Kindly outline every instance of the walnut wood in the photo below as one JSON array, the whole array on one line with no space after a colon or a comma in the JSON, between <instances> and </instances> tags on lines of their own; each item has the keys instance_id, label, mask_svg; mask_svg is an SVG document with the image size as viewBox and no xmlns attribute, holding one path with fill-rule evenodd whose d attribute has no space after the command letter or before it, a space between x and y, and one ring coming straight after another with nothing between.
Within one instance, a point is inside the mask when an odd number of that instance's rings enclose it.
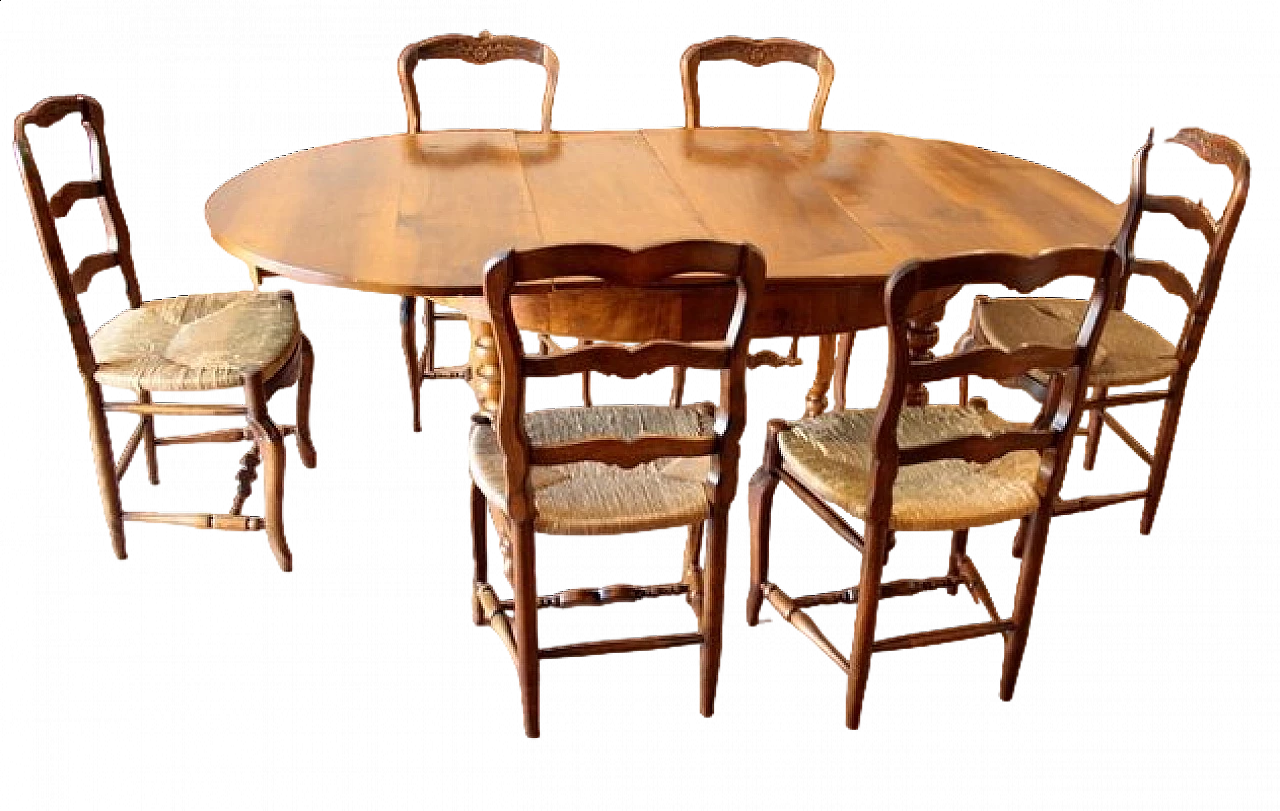
<instances>
[{"instance_id":1,"label":"walnut wood","mask_svg":"<svg viewBox=\"0 0 1280 811\"><path fill-rule=\"evenodd\" d=\"M1111 415L1103 413L1103 422L1115 432L1118 437L1140 458L1149 465L1154 464L1153 457L1130 432Z\"/></svg>"},{"instance_id":2,"label":"walnut wood","mask_svg":"<svg viewBox=\"0 0 1280 811\"><path fill-rule=\"evenodd\" d=\"M781 368L792 367L802 365L803 361L797 356L789 354L785 357L771 350L761 350L750 355L747 362L748 369L754 369L762 367Z\"/></svg>"},{"instance_id":3,"label":"walnut wood","mask_svg":"<svg viewBox=\"0 0 1280 811\"><path fill-rule=\"evenodd\" d=\"M539 653L540 659L554 659L608 654L615 653L645 651L700 644L704 642L702 634L697 633L678 634L607 640L579 643L542 649Z\"/></svg>"},{"instance_id":4,"label":"walnut wood","mask_svg":"<svg viewBox=\"0 0 1280 811\"><path fill-rule=\"evenodd\" d=\"M252 484L257 478L256 470L261 461L261 456L256 443L241 457L241 468L236 472L237 489L229 514L239 515L242 511L245 502L252 492Z\"/></svg>"},{"instance_id":5,"label":"walnut wood","mask_svg":"<svg viewBox=\"0 0 1280 811\"><path fill-rule=\"evenodd\" d=\"M215 442L219 443L244 441L252 438L250 433L247 429L239 428L231 428L180 436L162 437L157 437L156 444L160 446ZM293 426L280 426L282 433L287 435L295 430Z\"/></svg>"},{"instance_id":6,"label":"walnut wood","mask_svg":"<svg viewBox=\"0 0 1280 811\"><path fill-rule=\"evenodd\" d=\"M513 661L519 666L520 660L517 651L517 643L508 619L501 606L492 587L485 583L478 583L475 588L475 593L484 623L489 625L493 629L508 651Z\"/></svg>"},{"instance_id":7,"label":"walnut wood","mask_svg":"<svg viewBox=\"0 0 1280 811\"><path fill-rule=\"evenodd\" d=\"M983 248L1028 253L1066 243L1101 244L1110 241L1121 215L1117 207L1086 187L1045 167L972 147L882 134L844 132L788 133L740 128L576 133L442 132L380 137L298 152L261 165L225 183L210 199L205 211L212 235L225 249L248 262L301 281L395 294L442 297L474 317L488 316L480 297L484 262L497 252L568 242L614 243L634 248L679 238L733 238L758 246L770 260L764 303L750 324L752 337L812 335L883 326L883 282L900 261ZM537 331L611 341L634 341L650 324L617 318L610 304L620 292L584 292L581 302L554 308L535 295L516 305L521 324ZM732 295L689 297L678 291L655 292L651 308L682 328L681 340L713 339L702 323L730 310ZM480 208L490 213L482 219L456 216Z\"/></svg>"},{"instance_id":8,"label":"walnut wood","mask_svg":"<svg viewBox=\"0 0 1280 811\"><path fill-rule=\"evenodd\" d=\"M822 49L799 41L781 38L759 40L728 36L691 45L682 56L680 64L684 96L686 127L700 127L700 98L698 88L698 69L701 62L717 60L734 60L756 67L783 61L798 63L813 68L818 76L818 87L810 112L808 128L815 131L821 129L824 109L834 78L834 65Z\"/></svg>"},{"instance_id":9,"label":"walnut wood","mask_svg":"<svg viewBox=\"0 0 1280 811\"><path fill-rule=\"evenodd\" d=\"M146 421L141 419L126 443L116 464L116 480L122 480L129 467L136 452L142 441L146 428Z\"/></svg>"},{"instance_id":10,"label":"walnut wood","mask_svg":"<svg viewBox=\"0 0 1280 811\"><path fill-rule=\"evenodd\" d=\"M1105 408L1117 406L1157 402L1168 398L1169 390L1157 390L1155 391L1112 394L1108 392L1104 398L1092 398L1086 401L1086 407L1092 407L1099 406Z\"/></svg>"},{"instance_id":11,"label":"walnut wood","mask_svg":"<svg viewBox=\"0 0 1280 811\"><path fill-rule=\"evenodd\" d=\"M978 623L904 635L876 641L872 647L873 652L881 652L914 648L965 640L995 634L1005 634L1015 629L1015 624L1010 619L992 622Z\"/></svg>"},{"instance_id":12,"label":"walnut wood","mask_svg":"<svg viewBox=\"0 0 1280 811\"><path fill-rule=\"evenodd\" d=\"M502 455L507 488L505 505L489 505L504 556L508 558L515 594L508 604L515 612L517 658L528 737L539 735L539 659L700 644L700 711L707 717L713 713L720 657L728 509L736 488L738 445L745 421L745 377L748 342L747 326L761 295L766 270L763 258L752 246L692 240L633 250L612 246L570 244L527 251L509 250L488 262L484 290L493 328L484 331L473 322L472 370L483 409L491 401L492 412L475 416L476 425L491 423ZM697 565L700 529L691 527L684 572L687 582L643 587L622 585L595 589L575 589L540 598L535 589L535 537L536 507L529 481L531 466L591 461L622 467L671 456L704 456L711 461L705 482L709 512L705 570ZM721 369L721 394L710 436L697 438L642 436L631 440L595 439L555 445L533 445L525 431L526 377L580 374L587 369L629 378L675 364ZM712 347L680 341L681 326L664 317L646 321L640 347L590 346L559 353L549 337L539 340L539 355L526 354L514 310L529 289L540 290L541 303L567 313L578 305L576 285L586 277L620 292L619 302L646 302L651 290L675 287L689 292L736 290L732 309L720 319L721 333ZM699 633L594 642L538 650L537 609L594 605L686 593L699 618ZM482 536L473 492L473 526L479 579Z\"/></svg>"},{"instance_id":13,"label":"walnut wood","mask_svg":"<svg viewBox=\"0 0 1280 811\"><path fill-rule=\"evenodd\" d=\"M746 607L747 625L757 626L764 597L763 586L768 581L772 504L782 471L782 458L777 442L777 434L790 426L785 420L769 420L766 429L766 440L762 465L750 479L748 495L751 532L750 577ZM840 526L847 528L841 520Z\"/></svg>"},{"instance_id":14,"label":"walnut wood","mask_svg":"<svg viewBox=\"0 0 1280 811\"><path fill-rule=\"evenodd\" d=\"M552 108L558 77L559 62L553 51L542 43L519 37L492 34L483 30L478 37L456 34L436 36L410 45L403 49L398 60L398 71L407 114L409 135L421 133L421 106L414 75L418 63L429 59L456 59L479 65L508 60L523 60L542 66L547 74L542 106L541 131L550 133ZM436 303L429 298L424 301L425 342L419 356L415 331L416 296L402 296L401 315L401 336L411 390L411 400L414 432L421 432L421 385L427 379L467 379L469 366L436 367L435 360L437 322L465 319L459 312L438 312ZM584 387L588 378L584 373Z\"/></svg>"},{"instance_id":15,"label":"walnut wood","mask_svg":"<svg viewBox=\"0 0 1280 811\"><path fill-rule=\"evenodd\" d=\"M988 252L904 263L889 280L883 301L889 336L889 359L885 385L869 441L871 455L866 530L857 544L863 555L861 579L856 587L791 599L763 579L767 565L772 489L780 479L847 541L853 533L835 511L782 467L777 436L787 423L771 422L763 465L752 480L752 587L847 671L846 726L855 730L860 724L872 653L963 640L998 633L1005 637L1006 654L1002 669L1001 696L1011 698L1025 648L1050 518L1060 490L1071 445L1079 427L1088 389L1085 379L1121 285L1124 262L1115 248L1063 248L1028 257ZM948 457L983 463L1023 449L1037 451L1041 455L1036 509L1021 522L1018 544L1023 560L1012 619L1001 618L967 551L968 529L954 530L946 577L882 582L883 569L896 533L891 528L894 484L900 467ZM1072 349L1024 348L1009 352L963 340L951 356L933 359L930 347L936 342L921 325L917 300L944 288L953 291L970 284L996 284L1025 294L1067 275L1094 279L1094 290ZM1027 430L972 436L902 449L897 442L902 409L920 398L922 381L937 381L974 374L995 379L1026 374L1040 368L1052 374L1040 413ZM986 611L991 621L875 640L879 600L942 588L955 595L962 584ZM845 660L801 609L805 606L856 603L854 639L850 655ZM748 596L748 623L758 619L759 600ZM985 401L974 397L972 408L985 408Z\"/></svg>"},{"instance_id":16,"label":"walnut wood","mask_svg":"<svg viewBox=\"0 0 1280 811\"><path fill-rule=\"evenodd\" d=\"M640 600L659 597L685 595L690 591L689 584L682 582L648 586L638 586L623 584L594 588L570 589L549 595L539 596L537 600L538 608L569 608L589 606L600 606L620 602L635 602ZM510 610L514 608L514 601L500 601L503 610Z\"/></svg>"},{"instance_id":17,"label":"walnut wood","mask_svg":"<svg viewBox=\"0 0 1280 811\"><path fill-rule=\"evenodd\" d=\"M1145 490L1123 493L1092 496L1085 496L1067 500L1060 500L1055 503L1054 510L1054 515L1066 515L1093 510L1129 501L1145 499L1149 493Z\"/></svg>"},{"instance_id":18,"label":"walnut wood","mask_svg":"<svg viewBox=\"0 0 1280 811\"><path fill-rule=\"evenodd\" d=\"M473 577L472 606L473 624L478 625L487 624L488 618L479 596L479 589L488 585L487 526L486 522L487 500L483 492L473 483L471 488L470 509L471 530L473 549Z\"/></svg>"},{"instance_id":19,"label":"walnut wood","mask_svg":"<svg viewBox=\"0 0 1280 811\"><path fill-rule=\"evenodd\" d=\"M173 524L194 528L239 531L256 531L265 528L265 523L262 518L235 514L175 513L136 512L122 512L122 520L139 522Z\"/></svg>"},{"instance_id":20,"label":"walnut wood","mask_svg":"<svg viewBox=\"0 0 1280 811\"><path fill-rule=\"evenodd\" d=\"M838 412L846 409L847 384L853 346L856 333L846 332L839 335L838 340L835 364L835 370L833 382L834 408Z\"/></svg>"},{"instance_id":21,"label":"walnut wood","mask_svg":"<svg viewBox=\"0 0 1280 811\"><path fill-rule=\"evenodd\" d=\"M778 473L779 478L808 506L843 539L860 552L864 550L864 538L845 522L840 516L818 497L812 493L784 469Z\"/></svg>"},{"instance_id":22,"label":"walnut wood","mask_svg":"<svg viewBox=\"0 0 1280 811\"><path fill-rule=\"evenodd\" d=\"M125 296L131 310L143 305L133 261L129 231L117 196L105 136L105 118L101 105L91 97L81 95L48 98L16 117L14 127L15 154L50 277L59 296L88 403L90 433L101 498L114 552L119 559L127 558L124 520L179 524L201 528L243 530L266 529L278 562L287 571L290 565L280 517L283 492L283 435L266 414L266 398L279 389L299 383L298 439L304 462L314 465L307 420L311 357L310 345L303 335L291 355L270 380L246 379L246 405L153 403L151 391L136 391L137 402L106 402L96 376L98 366L77 296L87 291L95 274L118 266L124 281ZM124 512L118 484L141 444L151 484L159 484L157 446L215 439L174 437L165 442L155 436L155 415L244 416L257 439L274 443L268 461L267 520L231 514ZM27 133L28 126L50 128L70 115L78 117L88 139L92 178L68 182L50 197L46 193ZM96 199L103 220L107 250L84 257L72 272L54 220L66 215L77 201ZM141 417L119 460L114 459L107 412L131 413Z\"/></svg>"},{"instance_id":23,"label":"walnut wood","mask_svg":"<svg viewBox=\"0 0 1280 811\"><path fill-rule=\"evenodd\" d=\"M839 652L807 614L792 600L774 584L764 583L761 587L762 594L784 619L817 645L828 657L847 673L849 668L848 662Z\"/></svg>"},{"instance_id":24,"label":"walnut wood","mask_svg":"<svg viewBox=\"0 0 1280 811\"><path fill-rule=\"evenodd\" d=\"M819 351L816 367L814 382L806 396L805 416L811 417L823 413L826 409L828 402L826 396L836 369L836 349L837 335L827 334L819 337Z\"/></svg>"}]
</instances>

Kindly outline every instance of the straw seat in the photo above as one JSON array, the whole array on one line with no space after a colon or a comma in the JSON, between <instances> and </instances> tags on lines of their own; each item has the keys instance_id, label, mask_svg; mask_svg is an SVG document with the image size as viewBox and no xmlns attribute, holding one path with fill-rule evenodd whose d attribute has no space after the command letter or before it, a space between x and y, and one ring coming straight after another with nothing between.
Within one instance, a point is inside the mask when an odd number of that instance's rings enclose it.
<instances>
[{"instance_id":1,"label":"straw seat","mask_svg":"<svg viewBox=\"0 0 1280 811\"><path fill-rule=\"evenodd\" d=\"M592 461L531 467L529 477L536 513L535 530L542 533L585 535L614 534L687 526L709 519L710 505L705 485L708 458L657 459L629 469ZM707 403L676 408L636 405L552 409L525 414L525 427L533 447L606 438L633 440L641 436L712 437L715 409ZM481 424L472 434L470 448L472 477L488 500L507 512L505 465L493 427Z\"/></svg>"},{"instance_id":2,"label":"straw seat","mask_svg":"<svg viewBox=\"0 0 1280 811\"><path fill-rule=\"evenodd\" d=\"M1036 485L1040 463L1039 453L1025 450L1004 455L983 464L954 458L903 467L894 482L893 503L889 529L908 531L952 530L993 524L1030 514L1041 497ZM859 519L867 519L875 408L828 413L796 422L778 434L778 442L786 470L810 490ZM1010 424L984 407L940 405L904 408L898 424L899 446L907 448L975 435L989 437L1026 427Z\"/></svg>"},{"instance_id":3,"label":"straw seat","mask_svg":"<svg viewBox=\"0 0 1280 811\"><path fill-rule=\"evenodd\" d=\"M291 356L301 334L294 301L281 293L243 291L185 296L146 302L137 308L125 311L102 326L92 337L92 346L98 363L95 377L101 384L138 391L197 391L241 387L246 373L258 370L267 379L282 367Z\"/></svg>"}]
</instances>

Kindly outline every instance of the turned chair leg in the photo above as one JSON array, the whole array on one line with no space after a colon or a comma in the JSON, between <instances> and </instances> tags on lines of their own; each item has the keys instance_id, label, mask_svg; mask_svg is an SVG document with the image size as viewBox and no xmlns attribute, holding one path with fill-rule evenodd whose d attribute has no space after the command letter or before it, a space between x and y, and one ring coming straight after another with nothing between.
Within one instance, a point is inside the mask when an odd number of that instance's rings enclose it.
<instances>
[{"instance_id":1,"label":"turned chair leg","mask_svg":"<svg viewBox=\"0 0 1280 811\"><path fill-rule=\"evenodd\" d=\"M517 668L523 703L525 732L529 738L540 737L540 655L538 638L534 535L532 524L526 521L518 523L514 533L514 615L517 646Z\"/></svg>"},{"instance_id":2,"label":"turned chair leg","mask_svg":"<svg viewBox=\"0 0 1280 811\"><path fill-rule=\"evenodd\" d=\"M867 524L866 532L852 651L849 660L849 672L846 705L846 726L850 729L858 729L864 700L875 633L881 582L889 535L887 528L881 525Z\"/></svg>"},{"instance_id":3,"label":"turned chair leg","mask_svg":"<svg viewBox=\"0 0 1280 811\"><path fill-rule=\"evenodd\" d=\"M292 570L292 556L286 541L283 524L283 497L286 456L281 432L267 412L266 398L260 374L252 373L245 376L244 384L249 426L259 451L264 470L265 526L270 547L282 571L288 572Z\"/></svg>"},{"instance_id":4,"label":"turned chair leg","mask_svg":"<svg viewBox=\"0 0 1280 811\"><path fill-rule=\"evenodd\" d=\"M143 426L143 447L148 473L149 482L153 485L159 485L158 461L156 450L156 441L154 417L149 415L141 418ZM149 392L139 392L137 399L140 404L146 404L151 402L151 396Z\"/></svg>"},{"instance_id":5,"label":"turned chair leg","mask_svg":"<svg viewBox=\"0 0 1280 811\"><path fill-rule=\"evenodd\" d=\"M474 569L473 573L472 608L473 621L475 625L482 626L487 624L477 593L478 586L487 582L487 500L483 492L472 483L470 502L471 527Z\"/></svg>"},{"instance_id":6,"label":"turned chair leg","mask_svg":"<svg viewBox=\"0 0 1280 811\"><path fill-rule=\"evenodd\" d=\"M961 561L967 553L968 529L953 530L947 577L955 577L959 575ZM949 595L955 596L958 592L958 586L952 585L946 588Z\"/></svg>"},{"instance_id":7,"label":"turned chair leg","mask_svg":"<svg viewBox=\"0 0 1280 811\"><path fill-rule=\"evenodd\" d=\"M1167 473L1178 424L1185 384L1179 381L1171 381L1171 392L1163 410L1150 470L1147 489L1140 526L1140 533L1145 536L1150 534L1166 481Z\"/></svg>"},{"instance_id":8,"label":"turned chair leg","mask_svg":"<svg viewBox=\"0 0 1280 811\"><path fill-rule=\"evenodd\" d=\"M707 540L706 565L704 573L703 602L700 624L703 638L700 660L700 712L705 717L711 717L714 711L721 657L728 527L728 505L718 504L712 507L712 517L708 523L709 535Z\"/></svg>"},{"instance_id":9,"label":"turned chair leg","mask_svg":"<svg viewBox=\"0 0 1280 811\"><path fill-rule=\"evenodd\" d=\"M299 377L297 382L296 419L296 432L298 451L304 468L315 468L317 463L316 453L311 435L310 419L311 392L314 367L314 353L310 342L305 335L301 337L299 352L301 351Z\"/></svg>"},{"instance_id":10,"label":"turned chair leg","mask_svg":"<svg viewBox=\"0 0 1280 811\"><path fill-rule=\"evenodd\" d=\"M1025 531L1020 531L1024 544L1020 574L1015 596L1015 602L1012 618L1015 626L1006 642L1000 689L1001 700L1009 701L1013 696L1029 633L1029 628L1041 571L1052 507L1043 504L1025 525Z\"/></svg>"},{"instance_id":11,"label":"turned chair leg","mask_svg":"<svg viewBox=\"0 0 1280 811\"><path fill-rule=\"evenodd\" d=\"M86 394L89 401L89 413L90 431L101 498L104 512L111 538L113 550L119 560L127 559L122 507L114 458L101 389L96 381L85 377Z\"/></svg>"},{"instance_id":12,"label":"turned chair leg","mask_svg":"<svg viewBox=\"0 0 1280 811\"><path fill-rule=\"evenodd\" d=\"M415 317L416 311L416 297L404 296L401 301L400 320L402 343L411 392L413 427L414 432L421 432L420 401L422 375L417 354L416 329Z\"/></svg>"},{"instance_id":13,"label":"turned chair leg","mask_svg":"<svg viewBox=\"0 0 1280 811\"><path fill-rule=\"evenodd\" d=\"M750 582L746 606L746 617L748 626L757 626L764 599L762 588L768 577L772 504L778 483L781 458L777 443L777 433L786 427L785 421L773 420L768 423L763 464L750 479L748 498L751 542Z\"/></svg>"}]
</instances>

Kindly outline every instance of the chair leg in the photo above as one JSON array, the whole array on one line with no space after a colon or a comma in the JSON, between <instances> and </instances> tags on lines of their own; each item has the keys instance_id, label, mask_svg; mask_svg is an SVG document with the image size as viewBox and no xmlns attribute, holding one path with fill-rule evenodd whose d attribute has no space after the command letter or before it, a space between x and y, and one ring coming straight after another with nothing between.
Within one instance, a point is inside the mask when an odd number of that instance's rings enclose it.
<instances>
[{"instance_id":1,"label":"chair leg","mask_svg":"<svg viewBox=\"0 0 1280 811\"><path fill-rule=\"evenodd\" d=\"M682 581L690 585L690 590L686 595L687 600L693 609L697 617L702 617L702 578L701 557L703 536L705 520L689 525L684 558L684 567L682 571Z\"/></svg>"},{"instance_id":2,"label":"chair leg","mask_svg":"<svg viewBox=\"0 0 1280 811\"><path fill-rule=\"evenodd\" d=\"M583 406L588 407L592 406L591 385L590 371L584 371L581 375L581 386ZM579 347L590 346L593 342L587 339L579 339L578 344Z\"/></svg>"},{"instance_id":3,"label":"chair leg","mask_svg":"<svg viewBox=\"0 0 1280 811\"><path fill-rule=\"evenodd\" d=\"M768 424L763 463L750 480L748 497L751 534L750 582L746 606L747 625L757 626L764 599L762 586L768 577L772 503L779 480L781 458L777 443L777 433L787 426L785 421L773 420Z\"/></svg>"},{"instance_id":4,"label":"chair leg","mask_svg":"<svg viewBox=\"0 0 1280 811\"><path fill-rule=\"evenodd\" d=\"M708 524L709 531L704 578L702 615L700 625L703 638L700 661L700 712L705 718L713 715L721 660L725 580L728 528L728 505L717 504L712 506L712 516Z\"/></svg>"},{"instance_id":5,"label":"chair leg","mask_svg":"<svg viewBox=\"0 0 1280 811\"><path fill-rule=\"evenodd\" d=\"M1093 470L1104 425L1103 417L1106 409L1099 407L1089 410L1088 430L1083 461L1084 470ZM1107 396L1107 387L1099 386L1093 388L1093 398L1100 400Z\"/></svg>"},{"instance_id":6,"label":"chair leg","mask_svg":"<svg viewBox=\"0 0 1280 811\"><path fill-rule=\"evenodd\" d=\"M889 534L885 525L867 524L866 532L852 651L849 660L849 677L846 704L846 726L850 729L858 729L864 700L875 633L881 582Z\"/></svg>"},{"instance_id":7,"label":"chair leg","mask_svg":"<svg viewBox=\"0 0 1280 811\"><path fill-rule=\"evenodd\" d=\"M292 570L292 556L286 541L283 524L283 494L286 457L282 434L267 412L266 399L260 374L254 373L245 376L244 383L249 426L261 456L264 471L265 525L270 547L282 571L288 572Z\"/></svg>"},{"instance_id":8,"label":"chair leg","mask_svg":"<svg viewBox=\"0 0 1280 811\"><path fill-rule=\"evenodd\" d=\"M686 376L686 367L677 366L673 368L673 384L669 403L671 407L676 407L681 406L684 392Z\"/></svg>"},{"instance_id":9,"label":"chair leg","mask_svg":"<svg viewBox=\"0 0 1280 811\"><path fill-rule=\"evenodd\" d=\"M314 367L314 353L310 342L304 334L301 338L300 348L301 352L299 378L297 382L296 421L296 433L298 450L303 466L310 469L316 467L317 462L316 453L311 435L310 420L311 391Z\"/></svg>"},{"instance_id":10,"label":"chair leg","mask_svg":"<svg viewBox=\"0 0 1280 811\"><path fill-rule=\"evenodd\" d=\"M531 522L523 521L514 528L514 614L517 645L517 667L522 696L525 732L528 737L537 738L540 734L540 665L537 620L537 599L535 565L534 532Z\"/></svg>"},{"instance_id":11,"label":"chair leg","mask_svg":"<svg viewBox=\"0 0 1280 811\"><path fill-rule=\"evenodd\" d=\"M416 329L415 316L417 298L412 296L404 296L401 301L400 320L402 343L411 393L413 428L414 432L421 432L420 401L422 375L417 354Z\"/></svg>"},{"instance_id":12,"label":"chair leg","mask_svg":"<svg viewBox=\"0 0 1280 811\"><path fill-rule=\"evenodd\" d=\"M424 343L419 362L419 372L422 377L430 376L436 369L435 358L436 330L437 320L434 300L427 298L424 302L423 324L424 328Z\"/></svg>"},{"instance_id":13,"label":"chair leg","mask_svg":"<svg viewBox=\"0 0 1280 811\"><path fill-rule=\"evenodd\" d=\"M473 572L472 607L473 623L478 626L487 625L482 608L476 593L476 587L487 582L487 500L483 492L473 483L471 488L470 507L474 568Z\"/></svg>"},{"instance_id":14,"label":"chair leg","mask_svg":"<svg viewBox=\"0 0 1280 811\"><path fill-rule=\"evenodd\" d=\"M841 411L846 409L847 383L853 345L856 333L850 332L840 334L838 338L835 374L833 385L834 407L835 411Z\"/></svg>"},{"instance_id":15,"label":"chair leg","mask_svg":"<svg viewBox=\"0 0 1280 811\"><path fill-rule=\"evenodd\" d=\"M967 551L968 529L953 530L947 577L959 576L960 563ZM958 593L958 587L953 585L946 588L948 594L954 596Z\"/></svg>"},{"instance_id":16,"label":"chair leg","mask_svg":"<svg viewBox=\"0 0 1280 811\"><path fill-rule=\"evenodd\" d=\"M1000 691L1001 700L1008 701L1012 698L1025 649L1044 555L1052 506L1047 504L1040 507L1020 533L1025 538L1020 574L1015 596L1015 603L1012 617L1015 627L1006 641Z\"/></svg>"},{"instance_id":17,"label":"chair leg","mask_svg":"<svg viewBox=\"0 0 1280 811\"><path fill-rule=\"evenodd\" d=\"M1176 435L1185 388L1185 379L1171 381L1170 392L1163 411L1156 442L1140 527L1140 533L1145 536L1150 534L1156 513L1162 496L1173 446Z\"/></svg>"},{"instance_id":18,"label":"chair leg","mask_svg":"<svg viewBox=\"0 0 1280 811\"><path fill-rule=\"evenodd\" d=\"M115 463L101 390L96 381L86 377L85 384L88 403L90 430L98 481L103 508L111 538L113 550L118 559L123 560L127 557L121 501Z\"/></svg>"},{"instance_id":19,"label":"chair leg","mask_svg":"<svg viewBox=\"0 0 1280 811\"><path fill-rule=\"evenodd\" d=\"M1019 527L1015 535L1012 551L1012 556L1018 559L1023 559L1027 536L1031 523L1031 516L1020 519Z\"/></svg>"},{"instance_id":20,"label":"chair leg","mask_svg":"<svg viewBox=\"0 0 1280 811\"><path fill-rule=\"evenodd\" d=\"M159 485L158 462L156 448L156 441L154 416L145 416L141 418L143 425L143 447L148 473L149 482L153 485ZM151 402L150 392L138 392L138 402L142 404Z\"/></svg>"}]
</instances>

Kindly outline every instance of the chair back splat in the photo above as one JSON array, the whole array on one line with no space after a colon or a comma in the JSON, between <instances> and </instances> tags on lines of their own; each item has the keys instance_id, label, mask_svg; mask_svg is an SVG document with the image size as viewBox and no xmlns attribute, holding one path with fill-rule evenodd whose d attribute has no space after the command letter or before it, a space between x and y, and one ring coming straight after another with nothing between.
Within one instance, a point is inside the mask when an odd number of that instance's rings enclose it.
<instances>
[{"instance_id":1,"label":"chair back splat","mask_svg":"<svg viewBox=\"0 0 1280 811\"><path fill-rule=\"evenodd\" d=\"M814 131L821 130L824 110L834 78L835 70L832 62L821 48L791 39L777 38L759 40L733 36L727 36L692 45L684 52L680 63L685 105L685 126L691 128L701 127L698 81L698 67L704 61L734 60L757 67L784 61L807 65L818 74L818 86L809 116L808 129Z\"/></svg>"}]
</instances>

